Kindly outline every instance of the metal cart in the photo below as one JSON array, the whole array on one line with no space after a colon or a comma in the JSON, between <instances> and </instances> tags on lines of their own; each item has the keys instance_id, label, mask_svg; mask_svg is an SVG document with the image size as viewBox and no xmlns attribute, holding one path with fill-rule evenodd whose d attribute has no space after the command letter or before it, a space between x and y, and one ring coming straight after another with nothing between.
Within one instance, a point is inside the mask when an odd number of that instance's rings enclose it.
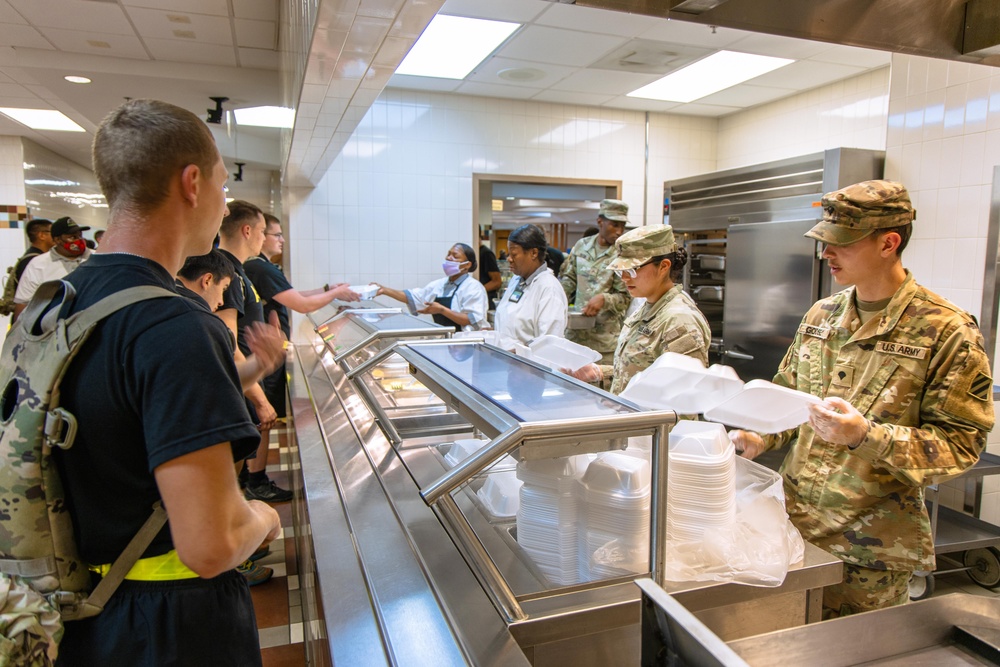
<instances>
[{"instance_id":1,"label":"metal cart","mask_svg":"<svg viewBox=\"0 0 1000 667\"><path fill-rule=\"evenodd\" d=\"M935 575L965 571L975 583L986 588L993 588L1000 584L1000 527L977 518L969 513L977 513L982 495L982 479L986 476L1000 473L1000 457L984 452L976 465L964 473L961 478L966 484L966 496L965 509L968 513L941 506L939 502L937 484L928 488L926 497L939 568L932 572L915 572L910 581L910 600L920 600L932 596L935 586ZM942 570L942 564L949 568Z\"/></svg>"}]
</instances>

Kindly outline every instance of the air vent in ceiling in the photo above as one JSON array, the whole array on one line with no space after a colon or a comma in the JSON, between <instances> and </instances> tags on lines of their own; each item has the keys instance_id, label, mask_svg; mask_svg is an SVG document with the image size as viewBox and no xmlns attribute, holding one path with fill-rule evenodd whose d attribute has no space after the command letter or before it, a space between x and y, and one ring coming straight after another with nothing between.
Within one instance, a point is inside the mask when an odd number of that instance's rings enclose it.
<instances>
[{"instance_id":1,"label":"air vent in ceiling","mask_svg":"<svg viewBox=\"0 0 1000 667\"><path fill-rule=\"evenodd\" d=\"M649 40L636 39L631 41L593 64L588 68L651 74L665 74L701 58L711 53L710 49Z\"/></svg>"}]
</instances>

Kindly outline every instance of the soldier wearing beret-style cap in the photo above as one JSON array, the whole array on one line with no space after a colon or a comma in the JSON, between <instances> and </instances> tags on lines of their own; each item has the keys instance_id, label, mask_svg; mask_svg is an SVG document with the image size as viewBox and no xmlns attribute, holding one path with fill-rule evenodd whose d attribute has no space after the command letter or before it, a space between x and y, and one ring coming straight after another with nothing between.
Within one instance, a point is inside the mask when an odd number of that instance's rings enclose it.
<instances>
[{"instance_id":1,"label":"soldier wearing beret-style cap","mask_svg":"<svg viewBox=\"0 0 1000 667\"><path fill-rule=\"evenodd\" d=\"M900 259L916 216L906 188L898 182L876 180L858 183L822 196L823 218L805 235L820 242L834 282L848 288L815 304L805 316L773 382L826 399L810 408L810 420L796 429L770 436L734 430L730 437L749 459L768 449L791 446L782 468L788 512L803 537L845 561L845 582L824 589L824 617L828 618L904 603L908 598L908 582L913 572L935 570L934 548L923 488L956 475L975 464L994 422L990 368L982 337L971 315L916 283Z\"/></svg>"},{"instance_id":2,"label":"soldier wearing beret-style cap","mask_svg":"<svg viewBox=\"0 0 1000 667\"><path fill-rule=\"evenodd\" d=\"M676 282L686 261L686 252L678 247L671 227L666 225L648 225L625 233L616 241L616 257L607 267L622 279L631 296L645 298L647 303L626 319L618 339L612 364L592 364L572 373L579 379L592 382L601 380L615 395L623 391L634 375L648 367L663 353L669 351L694 357L707 365L707 352L711 337L708 323L693 301Z\"/></svg>"}]
</instances>

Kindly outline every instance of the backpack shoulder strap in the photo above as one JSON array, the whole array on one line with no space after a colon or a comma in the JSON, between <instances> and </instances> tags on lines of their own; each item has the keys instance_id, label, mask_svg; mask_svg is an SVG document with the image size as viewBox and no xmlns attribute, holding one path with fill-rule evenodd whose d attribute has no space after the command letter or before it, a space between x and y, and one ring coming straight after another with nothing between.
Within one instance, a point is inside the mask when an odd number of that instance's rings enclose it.
<instances>
[{"instance_id":1,"label":"backpack shoulder strap","mask_svg":"<svg viewBox=\"0 0 1000 667\"><path fill-rule=\"evenodd\" d=\"M73 334L87 330L95 324L125 307L146 300L163 297L178 297L179 295L162 287L150 285L142 285L121 290L105 297L89 307L75 314L69 318L68 327L69 339L73 341Z\"/></svg>"}]
</instances>

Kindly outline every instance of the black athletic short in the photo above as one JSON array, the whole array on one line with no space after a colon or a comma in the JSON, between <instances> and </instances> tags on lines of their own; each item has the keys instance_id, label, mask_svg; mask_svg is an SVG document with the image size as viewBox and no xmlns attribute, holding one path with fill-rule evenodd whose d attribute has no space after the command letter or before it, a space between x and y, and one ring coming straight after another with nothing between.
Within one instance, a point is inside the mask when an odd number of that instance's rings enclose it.
<instances>
[{"instance_id":1,"label":"black athletic short","mask_svg":"<svg viewBox=\"0 0 1000 667\"><path fill-rule=\"evenodd\" d=\"M59 649L58 667L121 665L157 667L176 666L180 667L261 666L261 657L254 610L249 588L242 576L233 569L213 579L190 579L164 582L124 581L101 614L87 620L67 622L65 635Z\"/></svg>"},{"instance_id":2,"label":"black athletic short","mask_svg":"<svg viewBox=\"0 0 1000 667\"><path fill-rule=\"evenodd\" d=\"M286 410L287 378L285 364L283 364L273 373L265 377L261 382L265 396L276 412L278 418L282 418L286 417Z\"/></svg>"}]
</instances>

